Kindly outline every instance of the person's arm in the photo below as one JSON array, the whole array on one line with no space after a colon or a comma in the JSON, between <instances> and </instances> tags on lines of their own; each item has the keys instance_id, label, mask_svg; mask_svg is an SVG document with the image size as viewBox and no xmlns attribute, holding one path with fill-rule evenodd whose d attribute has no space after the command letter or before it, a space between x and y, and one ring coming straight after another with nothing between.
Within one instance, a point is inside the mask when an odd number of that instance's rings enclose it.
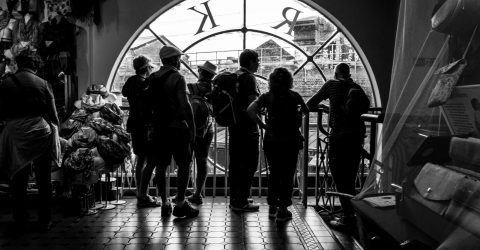
<instances>
[{"instance_id":1,"label":"person's arm","mask_svg":"<svg viewBox=\"0 0 480 250\"><path fill-rule=\"evenodd\" d=\"M186 83L184 77L180 77L180 78L177 82L177 98L179 102L181 115L186 121L190 129L191 133L191 137L192 143L196 135L196 129L194 121L193 111L190 102L189 103L187 88Z\"/></svg>"},{"instance_id":2,"label":"person's arm","mask_svg":"<svg viewBox=\"0 0 480 250\"><path fill-rule=\"evenodd\" d=\"M326 83L325 83L319 91L307 101L306 105L310 110L313 109L317 108L318 104L322 101L327 99L328 97L328 89L330 85L330 83L328 82Z\"/></svg>"},{"instance_id":3,"label":"person's arm","mask_svg":"<svg viewBox=\"0 0 480 250\"><path fill-rule=\"evenodd\" d=\"M59 126L60 123L58 117L55 105L55 101L52 90L49 87L49 85L46 81L45 83L45 88L46 106L46 115L49 120L54 124L58 126Z\"/></svg>"},{"instance_id":4,"label":"person's arm","mask_svg":"<svg viewBox=\"0 0 480 250\"><path fill-rule=\"evenodd\" d=\"M254 101L249 105L247 109L247 113L251 119L261 127L261 128L266 129L267 129L267 125L263 122L260 116L260 112L262 107L263 99L264 99L262 94L256 101Z\"/></svg>"}]
</instances>

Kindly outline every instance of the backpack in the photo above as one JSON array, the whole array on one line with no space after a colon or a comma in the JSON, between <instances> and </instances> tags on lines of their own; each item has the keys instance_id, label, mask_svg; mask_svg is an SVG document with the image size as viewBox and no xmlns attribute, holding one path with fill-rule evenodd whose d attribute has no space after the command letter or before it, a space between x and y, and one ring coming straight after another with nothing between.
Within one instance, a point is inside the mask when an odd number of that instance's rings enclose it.
<instances>
[{"instance_id":1,"label":"backpack","mask_svg":"<svg viewBox=\"0 0 480 250\"><path fill-rule=\"evenodd\" d=\"M361 88L361 87L355 85L355 86L350 87L350 88L347 95L346 101L344 106L344 110L347 115L354 118L358 118L363 114L367 113L370 107L370 101L366 94L365 93Z\"/></svg>"},{"instance_id":2,"label":"backpack","mask_svg":"<svg viewBox=\"0 0 480 250\"><path fill-rule=\"evenodd\" d=\"M196 134L200 137L204 137L207 132L210 125L211 125L211 121L209 118L212 113L210 106L205 97L199 94L199 90L197 84L190 84L186 86L188 86L190 93L189 98L192 108L194 112L194 119L196 130ZM198 88L195 92L194 87Z\"/></svg>"},{"instance_id":3,"label":"backpack","mask_svg":"<svg viewBox=\"0 0 480 250\"><path fill-rule=\"evenodd\" d=\"M138 104L140 113L139 116L140 121L145 125L165 125L169 122L173 120L175 114L173 114L171 109L168 105L165 91L163 86L165 81L175 70L170 70L160 77L153 75L147 78L147 86L144 90L139 93L138 100L139 100Z\"/></svg>"},{"instance_id":4,"label":"backpack","mask_svg":"<svg viewBox=\"0 0 480 250\"><path fill-rule=\"evenodd\" d=\"M213 115L217 123L221 126L231 126L237 124L238 114L236 114L236 104L235 100L238 93L239 84L238 79L241 73L224 72L217 75L213 80L213 87L211 96L211 100Z\"/></svg>"}]
</instances>

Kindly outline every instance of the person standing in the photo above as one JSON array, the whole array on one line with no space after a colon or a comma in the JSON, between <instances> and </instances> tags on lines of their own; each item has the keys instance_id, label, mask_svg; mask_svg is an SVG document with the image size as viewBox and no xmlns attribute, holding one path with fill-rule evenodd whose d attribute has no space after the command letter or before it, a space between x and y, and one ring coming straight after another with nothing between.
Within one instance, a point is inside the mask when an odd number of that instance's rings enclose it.
<instances>
[{"instance_id":1,"label":"person standing","mask_svg":"<svg viewBox=\"0 0 480 250\"><path fill-rule=\"evenodd\" d=\"M212 80L216 73L217 67L208 61L198 67L199 78L197 84L188 84L188 88L190 93L190 98L196 125L196 135L193 152L195 156L197 171L195 186L195 192L187 199L192 203L199 205L203 203L202 192L207 176L207 163L209 150L213 137L213 124L212 109L209 98L212 90Z\"/></svg>"},{"instance_id":2,"label":"person standing","mask_svg":"<svg viewBox=\"0 0 480 250\"><path fill-rule=\"evenodd\" d=\"M331 128L329 143L329 164L338 192L355 195L355 181L360 162L366 128L364 122L360 119L360 115L353 115L348 113L345 109L349 93L353 88L356 93L365 94L361 87L351 79L349 64L341 63L335 67L335 80L330 80L326 82L318 92L307 101L307 107L314 110L322 100L330 99L330 109L329 124ZM350 225L354 223L354 210L349 198L345 197L340 197L340 201L345 215L339 219L329 222L333 226L341 227Z\"/></svg>"},{"instance_id":3,"label":"person standing","mask_svg":"<svg viewBox=\"0 0 480 250\"><path fill-rule=\"evenodd\" d=\"M286 208L292 204L293 181L296 169L299 149L303 147L303 138L299 130L302 123L302 113L308 113L308 110L301 96L296 92L291 90L293 86L293 78L291 73L285 68L277 68L269 75L269 91L263 94L248 107L247 112L254 121L266 130L263 144L270 171L268 190L269 217L279 222L283 222L292 218L292 213ZM266 107L266 125L260 117L260 111Z\"/></svg>"},{"instance_id":4,"label":"person standing","mask_svg":"<svg viewBox=\"0 0 480 250\"><path fill-rule=\"evenodd\" d=\"M179 71L181 63L181 59L182 51L172 46L166 45L161 48L159 53L163 66L156 72L151 75L147 80L150 104L153 111L152 121L153 129L153 145L151 153L151 157L155 159L157 182L163 203L162 208L162 216L168 215L171 210L170 204L167 200L166 187L166 170L171 161L172 155L178 167L177 176L177 191L176 204L173 210L173 215L177 217L186 217L190 218L198 216L199 211L191 206L185 199L185 191L188 185L192 153L191 146L194 142L196 130L194 120L192 108L188 98L188 91L185 79ZM147 168L141 178L148 179L147 172Z\"/></svg>"},{"instance_id":5,"label":"person standing","mask_svg":"<svg viewBox=\"0 0 480 250\"><path fill-rule=\"evenodd\" d=\"M12 198L13 216L17 229L21 231L26 229L29 218L26 205L26 197L28 180L33 168L39 191L38 212L39 225L41 230L49 230L52 224L51 205L52 194L51 175L51 168L55 153L54 142L55 144L54 125L58 127L59 121L55 107L53 94L47 82L35 74L42 61L35 51L24 50L15 59L19 69L16 73L10 76L0 83L0 120L6 120L6 125L0 135L0 169L2 174L6 174L10 181L10 189Z\"/></svg>"},{"instance_id":6,"label":"person standing","mask_svg":"<svg viewBox=\"0 0 480 250\"><path fill-rule=\"evenodd\" d=\"M152 161L148 162L147 155L147 133L145 125L146 122L142 114L144 112L141 99L144 98L144 94L147 87L145 80L153 71L154 67L150 59L144 56L138 56L133 61L133 65L136 75L129 77L122 89L122 95L127 97L130 106L129 115L127 122L127 132L131 133L133 151L136 156L136 167L135 172L137 191L137 207L141 208L146 207L156 207L160 206L159 202L153 197L149 196L147 191L149 180L142 180L142 171L144 170L145 164L152 164ZM154 168L150 167L149 166L150 177Z\"/></svg>"},{"instance_id":7,"label":"person standing","mask_svg":"<svg viewBox=\"0 0 480 250\"><path fill-rule=\"evenodd\" d=\"M257 52L246 48L239 56L240 69L236 72L238 76L238 92L235 99L236 105L237 123L229 127L229 150L230 162L229 166L230 198L230 207L233 211L242 212L258 211L260 206L250 203L248 199L254 175L258 166L259 148L259 130L258 126L248 115L246 111L247 107L260 95L260 92L254 74L259 69L259 56Z\"/></svg>"}]
</instances>

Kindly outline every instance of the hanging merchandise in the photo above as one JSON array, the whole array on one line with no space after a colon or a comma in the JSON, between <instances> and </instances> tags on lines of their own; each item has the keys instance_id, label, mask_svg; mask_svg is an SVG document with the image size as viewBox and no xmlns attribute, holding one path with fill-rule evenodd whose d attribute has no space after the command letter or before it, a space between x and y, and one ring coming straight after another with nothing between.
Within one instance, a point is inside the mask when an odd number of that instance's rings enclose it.
<instances>
[{"instance_id":1,"label":"hanging merchandise","mask_svg":"<svg viewBox=\"0 0 480 250\"><path fill-rule=\"evenodd\" d=\"M97 137L97 133L92 128L88 127L81 127L69 140L71 144L74 148L91 148L95 146L96 144Z\"/></svg>"},{"instance_id":2,"label":"hanging merchandise","mask_svg":"<svg viewBox=\"0 0 480 250\"><path fill-rule=\"evenodd\" d=\"M118 106L114 103L106 103L100 110L100 116L107 121L113 123L111 124L120 125L122 122L122 115L121 117L122 112Z\"/></svg>"},{"instance_id":3,"label":"hanging merchandise","mask_svg":"<svg viewBox=\"0 0 480 250\"><path fill-rule=\"evenodd\" d=\"M48 20L50 20L56 16L57 15L63 15L63 16L67 15L71 13L71 9L70 0L45 0L45 8L47 13L46 15Z\"/></svg>"},{"instance_id":4,"label":"hanging merchandise","mask_svg":"<svg viewBox=\"0 0 480 250\"><path fill-rule=\"evenodd\" d=\"M71 4L72 16L76 19L82 22L84 22L88 24L93 24L91 23L98 25L100 22L100 0L71 0Z\"/></svg>"},{"instance_id":5,"label":"hanging merchandise","mask_svg":"<svg viewBox=\"0 0 480 250\"><path fill-rule=\"evenodd\" d=\"M122 147L119 143L105 136L100 136L98 139L98 145L97 147L100 154L105 161L107 167L114 167L115 165L122 164L127 156L128 156L130 152L126 148ZM115 169L111 168L113 169L109 169L109 171L115 171Z\"/></svg>"},{"instance_id":6,"label":"hanging merchandise","mask_svg":"<svg viewBox=\"0 0 480 250\"><path fill-rule=\"evenodd\" d=\"M450 64L440 68L434 73L438 76L437 83L432 92L428 101L428 107L434 107L439 106L446 103L450 97L454 87L456 86L457 82L462 74L467 65L466 57L474 37L475 37L478 25L474 30L467 47L463 55L463 58Z\"/></svg>"}]
</instances>

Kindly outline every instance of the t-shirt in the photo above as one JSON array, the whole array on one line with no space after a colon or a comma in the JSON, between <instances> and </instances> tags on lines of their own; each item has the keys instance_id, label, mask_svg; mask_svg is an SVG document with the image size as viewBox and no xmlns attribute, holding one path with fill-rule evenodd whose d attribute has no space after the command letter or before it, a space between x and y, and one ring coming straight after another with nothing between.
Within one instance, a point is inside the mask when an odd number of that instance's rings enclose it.
<instances>
[{"instance_id":1,"label":"t-shirt","mask_svg":"<svg viewBox=\"0 0 480 250\"><path fill-rule=\"evenodd\" d=\"M299 129L302 123L302 110L306 111L307 108L301 96L295 91L288 90L287 92L274 93L270 91L261 95L255 102L260 108L266 108L266 121L267 127L265 138L268 140L274 140L281 141L285 140L296 141L300 133Z\"/></svg>"},{"instance_id":2,"label":"t-shirt","mask_svg":"<svg viewBox=\"0 0 480 250\"><path fill-rule=\"evenodd\" d=\"M140 98L140 93L145 90L147 86L144 77L137 75L129 77L122 89L122 95L126 97L128 100L130 108L129 113L129 117L127 123L127 127L129 130L138 127L134 125L139 125L140 119L139 120L140 111L139 109L140 107L138 98Z\"/></svg>"},{"instance_id":3,"label":"t-shirt","mask_svg":"<svg viewBox=\"0 0 480 250\"><path fill-rule=\"evenodd\" d=\"M180 94L184 94L186 99L189 92L184 78L178 71L178 70L171 66L162 66L159 71L155 72L147 79L147 83L151 91L148 92L152 95L153 104L152 105L153 110L161 110L162 114L169 117L154 117L154 121L156 118L156 123L162 124L167 120L169 121L165 125L171 128L189 128L186 119L180 109L180 104L177 95ZM164 78L165 74L170 74ZM163 77L163 81L159 80Z\"/></svg>"},{"instance_id":4,"label":"t-shirt","mask_svg":"<svg viewBox=\"0 0 480 250\"><path fill-rule=\"evenodd\" d=\"M248 98L249 96L253 95L257 97L261 94L257 84L255 76L251 73L245 69L241 68L240 70L242 74L238 77L239 87L236 102L237 113L238 117L237 124L235 128L240 130L244 132L258 133L258 126L248 115L246 111L251 102Z\"/></svg>"},{"instance_id":5,"label":"t-shirt","mask_svg":"<svg viewBox=\"0 0 480 250\"><path fill-rule=\"evenodd\" d=\"M358 84L354 83L352 79L348 79L347 81L330 80L325 83L322 88L307 102L317 104L324 100L329 99L330 103L329 125L335 132L340 131L351 131L357 134L365 135L365 126L363 121L358 117L354 119L348 117L343 108L346 102L349 90L352 88L356 88L361 90L361 88Z\"/></svg>"},{"instance_id":6,"label":"t-shirt","mask_svg":"<svg viewBox=\"0 0 480 250\"><path fill-rule=\"evenodd\" d=\"M20 89L13 81L10 77L5 78L0 84L0 119L18 118L32 116L47 116L48 110L48 104L51 103L54 98L53 94L47 82L36 75L32 72L29 73L25 71L20 71L15 74L21 85Z\"/></svg>"}]
</instances>

